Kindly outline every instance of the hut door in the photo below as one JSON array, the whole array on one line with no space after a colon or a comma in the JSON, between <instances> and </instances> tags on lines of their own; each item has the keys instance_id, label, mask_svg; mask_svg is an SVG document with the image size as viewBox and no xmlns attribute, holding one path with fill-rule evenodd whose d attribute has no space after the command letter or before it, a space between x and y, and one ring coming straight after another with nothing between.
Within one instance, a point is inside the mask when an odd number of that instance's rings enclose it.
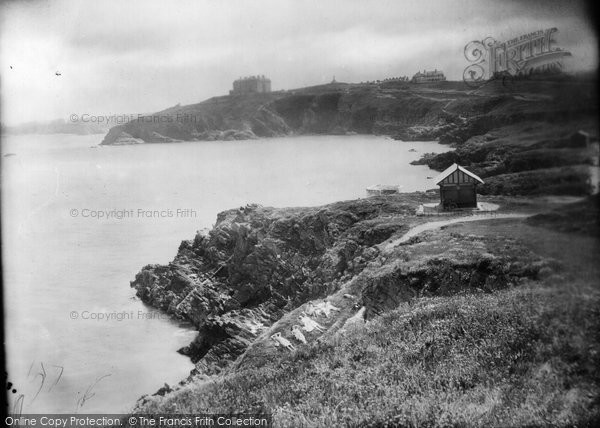
<instances>
[{"instance_id":1,"label":"hut door","mask_svg":"<svg viewBox=\"0 0 600 428\"><path fill-rule=\"evenodd\" d=\"M474 186L461 186L458 191L458 197L459 203L457 204L461 207L476 207L476 195Z\"/></svg>"}]
</instances>

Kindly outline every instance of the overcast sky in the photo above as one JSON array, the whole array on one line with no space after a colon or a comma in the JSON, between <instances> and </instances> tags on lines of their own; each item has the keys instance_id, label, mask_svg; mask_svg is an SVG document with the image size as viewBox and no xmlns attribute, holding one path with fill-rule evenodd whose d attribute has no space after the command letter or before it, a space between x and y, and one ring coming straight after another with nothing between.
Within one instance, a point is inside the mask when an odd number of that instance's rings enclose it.
<instances>
[{"instance_id":1,"label":"overcast sky","mask_svg":"<svg viewBox=\"0 0 600 428\"><path fill-rule=\"evenodd\" d=\"M8 125L29 121L67 118L71 114L128 114L157 111L176 104L196 103L215 95L227 94L233 80L241 76L263 74L271 78L273 90L288 89L329 82L334 75L337 81L354 82L404 75L412 76L418 69L442 69L450 80L459 80L467 63L463 55L464 45L470 41L492 36L498 40L506 40L524 33L552 27L560 29L557 38L559 46L573 53L568 65L571 69L594 69L597 64L596 36L582 5L575 1L399 0L392 1L340 0L295 0L91 1L72 0L0 3L0 85L2 105L1 120Z\"/></svg>"}]
</instances>

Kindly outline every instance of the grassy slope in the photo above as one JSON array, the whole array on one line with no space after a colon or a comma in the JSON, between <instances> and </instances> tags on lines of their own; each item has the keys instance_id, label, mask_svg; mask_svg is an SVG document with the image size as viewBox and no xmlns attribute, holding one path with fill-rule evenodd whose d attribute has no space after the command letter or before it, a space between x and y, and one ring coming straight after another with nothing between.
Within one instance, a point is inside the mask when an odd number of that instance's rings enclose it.
<instances>
[{"instance_id":1,"label":"grassy slope","mask_svg":"<svg viewBox=\"0 0 600 428\"><path fill-rule=\"evenodd\" d=\"M173 139L188 140L227 139L220 132L243 132L234 139L282 136L296 134L343 134L350 132L365 134L391 134L407 126L420 125L435 125L445 105L456 98L467 96L464 90L469 88L463 84L463 93L452 90L447 99L444 87L439 93L430 93L430 88L414 85L406 89L394 87L385 88L378 85L344 84L332 84L316 87L304 88L283 92L215 97L197 104L173 107L154 114L157 118L147 117L112 128L101 144L112 144L123 131L134 137L149 142L156 142L152 134L156 132ZM471 97L478 103L481 97Z\"/></svg>"},{"instance_id":2,"label":"grassy slope","mask_svg":"<svg viewBox=\"0 0 600 428\"><path fill-rule=\"evenodd\" d=\"M454 162L466 166L482 177L486 183L480 189L481 193L518 195L557 194L585 195L588 190L587 180L591 154L585 147L572 147L569 137L576 131L582 129L591 134L592 138L598 137L596 86L595 81L583 79L570 79L562 81L518 81L504 86L499 82L490 82L471 94L483 97L486 102L467 115L466 122L440 136L440 141L453 144L455 151L424 159L424 163L437 170L442 170ZM458 99L447 108L454 112L467 111L473 101Z\"/></svg>"},{"instance_id":3,"label":"grassy slope","mask_svg":"<svg viewBox=\"0 0 600 428\"><path fill-rule=\"evenodd\" d=\"M583 424L600 418L599 365L600 297L598 287L598 270L593 266L599 245L594 235L568 234L518 221L501 220L484 223L464 223L426 234L425 241L437 242L466 237L485 243L489 252L502 252L509 240L517 240L541 256L557 259L563 269L547 270L540 281L527 281L520 286L488 294L462 294L445 297L418 298L344 334L337 334L303 347L292 353L280 351L258 363L247 364L228 374L194 382L163 398L152 398L141 411L214 412L241 411L273 411L277 426L383 426L387 421L413 426L531 426ZM553 230L561 220L558 216L551 216ZM543 217L533 224L548 224L548 217Z\"/></svg>"},{"instance_id":4,"label":"grassy slope","mask_svg":"<svg viewBox=\"0 0 600 428\"><path fill-rule=\"evenodd\" d=\"M382 271L406 256L418 260L435 250L447 255L449 245L459 245L456 260L484 249L494 255L511 253L513 241L546 258L557 260L543 268L537 280L523 280L519 286L488 293L463 293L434 297L419 297L345 333L327 334L292 353L267 347L268 339L255 345L242 364L217 376L201 377L164 397L149 397L136 411L147 412L273 412L277 426L383 426L387 423L416 426L537 426L600 423L599 362L600 298L598 287L599 272L593 268L598 250L597 207L583 205L535 217L528 221L503 221L457 225L421 236L424 254L413 243L396 252ZM457 147L456 153L437 156L430 165L442 170L447 162L459 161L485 177L487 194L583 194L589 154L580 148L569 147L568 136L577 129L585 129L597 136L596 105L585 85L516 82L511 88L488 86L468 94L458 88L419 87L418 93L383 87L374 92L361 86L340 97L330 95L326 87L317 96L303 91L273 100L271 107L296 132L333 132L338 129L391 134L410 125L453 127L437 120L447 114L451 122L461 115L471 119L444 136ZM207 119L211 127L235 127L236 114L222 124L220 115ZM526 200L504 200L513 208L531 210ZM260 116L248 116L245 123L256 119L267 124L271 118L263 111ZM289 329L291 320L278 324Z\"/></svg>"},{"instance_id":5,"label":"grassy slope","mask_svg":"<svg viewBox=\"0 0 600 428\"><path fill-rule=\"evenodd\" d=\"M421 162L440 171L455 162L468 167L485 179L486 183L480 190L487 194L531 195L540 194L586 194L590 154L586 148L570 147L569 136L582 128L594 137L598 136L596 85L594 80L580 78L506 82L492 81L477 89L470 88L461 82L446 82L420 85L394 82L375 84L332 84L267 94L215 97L194 105L172 107L156 114L158 120L137 120L112 128L101 144L113 144L125 132L127 138L133 137L148 142L160 142L174 140L218 140L259 138L302 134L338 134L353 133L390 135L402 140L435 140L454 145L455 151L424 158Z\"/></svg>"},{"instance_id":6,"label":"grassy slope","mask_svg":"<svg viewBox=\"0 0 600 428\"><path fill-rule=\"evenodd\" d=\"M570 147L570 136L575 130L585 129L595 134L596 122L586 115L578 120L573 121L549 123L541 121L525 121L496 128L470 138L457 146L455 151L434 156L426 161L431 167L440 170L454 162L460 163L479 175L484 179L485 185L479 188L479 192L487 194L530 195L545 194L587 194L587 180L591 153L586 147Z\"/></svg>"}]
</instances>

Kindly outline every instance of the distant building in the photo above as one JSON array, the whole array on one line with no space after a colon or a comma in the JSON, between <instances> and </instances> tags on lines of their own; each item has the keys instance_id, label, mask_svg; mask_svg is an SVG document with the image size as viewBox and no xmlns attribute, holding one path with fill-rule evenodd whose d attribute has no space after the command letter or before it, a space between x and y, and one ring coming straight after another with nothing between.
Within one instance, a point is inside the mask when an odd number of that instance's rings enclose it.
<instances>
[{"instance_id":1,"label":"distant building","mask_svg":"<svg viewBox=\"0 0 600 428\"><path fill-rule=\"evenodd\" d=\"M435 179L435 184L440 186L440 191L441 205L444 209L465 208L477 208L477 199L476 188L478 184L484 184L483 180L476 175L457 164L453 164L439 175Z\"/></svg>"},{"instance_id":2,"label":"distant building","mask_svg":"<svg viewBox=\"0 0 600 428\"><path fill-rule=\"evenodd\" d=\"M424 70L423 72L418 71L412 78L411 81L413 83L424 83L431 82L446 81L446 78L441 70L436 69L433 71L428 71Z\"/></svg>"},{"instance_id":3,"label":"distant building","mask_svg":"<svg viewBox=\"0 0 600 428\"><path fill-rule=\"evenodd\" d=\"M396 77L386 78L382 81L385 82L408 82L409 80L410 79L406 76L400 76Z\"/></svg>"},{"instance_id":4,"label":"distant building","mask_svg":"<svg viewBox=\"0 0 600 428\"><path fill-rule=\"evenodd\" d=\"M237 79L233 83L233 90L230 91L230 94L237 94L260 93L271 93L271 80L267 78L263 75L259 76L251 76Z\"/></svg>"}]
</instances>

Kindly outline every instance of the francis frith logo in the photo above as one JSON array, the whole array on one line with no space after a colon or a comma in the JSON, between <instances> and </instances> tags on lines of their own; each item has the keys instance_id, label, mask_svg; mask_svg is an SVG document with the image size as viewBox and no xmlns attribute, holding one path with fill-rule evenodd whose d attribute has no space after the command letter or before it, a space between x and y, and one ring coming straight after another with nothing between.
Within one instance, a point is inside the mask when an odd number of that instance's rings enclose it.
<instances>
[{"instance_id":1,"label":"francis frith logo","mask_svg":"<svg viewBox=\"0 0 600 428\"><path fill-rule=\"evenodd\" d=\"M492 37L488 37L480 41L476 40L468 43L464 49L465 58L471 63L463 70L463 80L470 86L478 86L491 79L496 78L524 76L543 71L560 71L562 67L562 59L572 54L558 47L555 38L558 28L551 28L521 35L505 42L499 42Z\"/></svg>"}]
</instances>

